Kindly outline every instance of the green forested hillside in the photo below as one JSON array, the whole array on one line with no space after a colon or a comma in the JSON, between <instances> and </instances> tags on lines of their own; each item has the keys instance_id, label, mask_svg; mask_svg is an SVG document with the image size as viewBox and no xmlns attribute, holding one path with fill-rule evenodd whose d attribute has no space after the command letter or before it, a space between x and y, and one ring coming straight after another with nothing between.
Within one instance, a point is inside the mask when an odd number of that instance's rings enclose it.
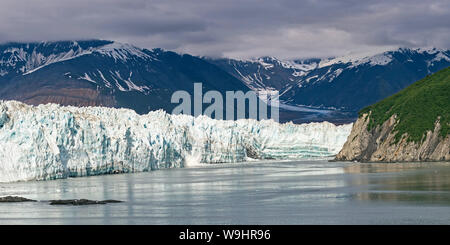
<instances>
[{"instance_id":1,"label":"green forested hillside","mask_svg":"<svg viewBox=\"0 0 450 245\"><path fill-rule=\"evenodd\" d=\"M362 109L359 113L360 116L371 111L370 121L368 127L369 130L377 126L382 124L393 115L397 114L397 123L394 129L396 133L396 141L398 141L405 132L409 135L408 140L416 142L421 141L425 132L434 129L434 125L438 117L440 117L441 130L439 135L446 137L449 132L450 124L449 120L450 116L450 66L416 82L398 93L391 96L377 103Z\"/></svg>"}]
</instances>

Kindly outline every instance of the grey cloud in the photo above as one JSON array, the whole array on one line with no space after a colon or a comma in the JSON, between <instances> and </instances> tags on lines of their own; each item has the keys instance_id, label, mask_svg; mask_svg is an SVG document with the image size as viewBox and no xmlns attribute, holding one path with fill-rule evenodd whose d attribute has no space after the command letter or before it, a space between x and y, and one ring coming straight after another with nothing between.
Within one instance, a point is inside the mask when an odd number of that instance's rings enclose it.
<instances>
[{"instance_id":1,"label":"grey cloud","mask_svg":"<svg viewBox=\"0 0 450 245\"><path fill-rule=\"evenodd\" d=\"M450 49L450 0L400 0L396 1L386 0L367 1L353 0L204 0L83 0L76 1L56 0L2 0L0 11L0 42L11 41L30 41L99 38L128 42L147 48L159 47L197 55L220 56L230 56L236 58L244 58L268 55L284 58L342 55L351 52L395 46L435 46Z\"/></svg>"},{"instance_id":2,"label":"grey cloud","mask_svg":"<svg viewBox=\"0 0 450 245\"><path fill-rule=\"evenodd\" d=\"M141 36L147 36L153 34L158 34L190 32L194 32L205 31L206 27L205 23L198 20L184 19L171 19L173 20L141 17L138 18L134 17L122 17L115 19L115 22L100 20L94 24L98 30L103 30L109 32L112 36L115 33L124 35Z\"/></svg>"}]
</instances>

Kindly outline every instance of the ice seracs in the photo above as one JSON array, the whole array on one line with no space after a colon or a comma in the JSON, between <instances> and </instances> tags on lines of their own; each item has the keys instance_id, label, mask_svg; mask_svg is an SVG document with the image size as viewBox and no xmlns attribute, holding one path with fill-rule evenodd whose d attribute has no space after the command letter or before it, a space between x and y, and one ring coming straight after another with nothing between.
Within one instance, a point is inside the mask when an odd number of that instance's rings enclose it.
<instances>
[{"instance_id":1,"label":"ice seracs","mask_svg":"<svg viewBox=\"0 0 450 245\"><path fill-rule=\"evenodd\" d=\"M124 172L138 172L166 168L182 167L208 163L242 162L250 159L292 159L321 158L336 154L341 149L351 129L351 124L338 126L327 122L296 125L291 123L281 124L268 120L264 121L246 120L231 121L215 120L203 116L195 117L184 115L171 115L161 111L154 111L144 115L138 115L133 110L96 107L63 107L53 104L31 106L15 101L0 101L0 182L52 179Z\"/></svg>"}]
</instances>

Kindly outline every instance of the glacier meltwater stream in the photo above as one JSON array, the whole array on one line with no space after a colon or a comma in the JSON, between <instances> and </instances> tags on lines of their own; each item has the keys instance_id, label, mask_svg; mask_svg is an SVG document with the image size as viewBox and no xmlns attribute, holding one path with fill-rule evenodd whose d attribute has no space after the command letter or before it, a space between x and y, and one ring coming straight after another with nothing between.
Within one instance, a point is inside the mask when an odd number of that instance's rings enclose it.
<instances>
[{"instance_id":1,"label":"glacier meltwater stream","mask_svg":"<svg viewBox=\"0 0 450 245\"><path fill-rule=\"evenodd\" d=\"M154 111L142 116L129 109L118 109L99 107L64 107L52 104L33 106L14 101L0 101L0 182L58 179L114 173L144 172L157 169L185 167L205 163L228 163L270 159L282 160L287 159L321 159L334 155L341 149L351 130L351 124L337 126L328 122L303 124L298 125L290 123L280 124L270 120L261 121L249 120L228 121L212 119L204 116L196 117L185 115L172 115L162 111Z\"/></svg>"}]
</instances>

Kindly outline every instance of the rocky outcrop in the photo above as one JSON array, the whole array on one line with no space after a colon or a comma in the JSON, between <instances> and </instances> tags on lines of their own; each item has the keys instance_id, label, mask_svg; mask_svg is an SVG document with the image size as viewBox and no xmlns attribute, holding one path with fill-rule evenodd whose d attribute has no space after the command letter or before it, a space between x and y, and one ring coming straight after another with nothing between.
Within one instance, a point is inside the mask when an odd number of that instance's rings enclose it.
<instances>
[{"instance_id":1,"label":"rocky outcrop","mask_svg":"<svg viewBox=\"0 0 450 245\"><path fill-rule=\"evenodd\" d=\"M114 200L105 200L99 201L95 200L83 199L68 199L66 200L50 200L49 203L51 205L75 205L73 206L88 205L105 204L112 203L120 203L124 201ZM0 203L8 203L27 202L37 202L37 200L34 200L18 196L6 196L4 197L0 197Z\"/></svg>"},{"instance_id":2,"label":"rocky outcrop","mask_svg":"<svg viewBox=\"0 0 450 245\"><path fill-rule=\"evenodd\" d=\"M123 201L113 200L105 200L101 201L84 199L70 199L66 200L52 200L50 201L50 205L71 205L75 206L86 205L95 205L99 204L116 203L120 203Z\"/></svg>"},{"instance_id":3,"label":"rocky outcrop","mask_svg":"<svg viewBox=\"0 0 450 245\"><path fill-rule=\"evenodd\" d=\"M336 160L345 161L380 162L442 161L450 161L450 137L448 134L444 139L439 132L441 127L439 119L436 121L434 130L427 132L422 141L418 142L409 141L407 134L402 135L400 140L396 141L394 128L397 122L395 114L380 126L368 130L369 114L363 114L356 122L353 126L352 130L346 142L341 150L336 156Z\"/></svg>"},{"instance_id":4,"label":"rocky outcrop","mask_svg":"<svg viewBox=\"0 0 450 245\"><path fill-rule=\"evenodd\" d=\"M36 202L36 200L28 199L23 197L17 196L8 196L4 197L0 197L0 203L4 203L21 202Z\"/></svg>"}]
</instances>

